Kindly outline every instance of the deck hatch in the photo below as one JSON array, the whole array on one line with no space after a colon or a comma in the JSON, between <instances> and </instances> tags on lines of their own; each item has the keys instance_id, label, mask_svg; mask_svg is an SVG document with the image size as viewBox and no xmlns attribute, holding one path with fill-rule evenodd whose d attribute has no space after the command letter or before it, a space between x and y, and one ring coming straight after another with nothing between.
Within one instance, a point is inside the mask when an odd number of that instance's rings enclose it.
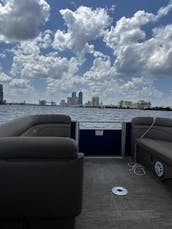
<instances>
[{"instance_id":1,"label":"deck hatch","mask_svg":"<svg viewBox=\"0 0 172 229\"><path fill-rule=\"evenodd\" d=\"M120 186L116 186L112 188L112 193L116 195L122 196L123 195L127 195L128 194L128 190L125 188Z\"/></svg>"}]
</instances>

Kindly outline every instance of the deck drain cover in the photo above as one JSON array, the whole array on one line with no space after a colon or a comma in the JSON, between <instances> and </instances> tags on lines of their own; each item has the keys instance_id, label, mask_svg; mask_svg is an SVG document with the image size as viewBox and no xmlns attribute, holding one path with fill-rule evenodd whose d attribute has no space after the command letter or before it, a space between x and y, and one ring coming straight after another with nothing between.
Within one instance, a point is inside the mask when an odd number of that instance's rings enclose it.
<instances>
[{"instance_id":1,"label":"deck drain cover","mask_svg":"<svg viewBox=\"0 0 172 229\"><path fill-rule=\"evenodd\" d=\"M119 196L123 195L127 195L128 194L128 190L126 188L118 186L116 186L112 188L112 193L116 195L121 195Z\"/></svg>"}]
</instances>

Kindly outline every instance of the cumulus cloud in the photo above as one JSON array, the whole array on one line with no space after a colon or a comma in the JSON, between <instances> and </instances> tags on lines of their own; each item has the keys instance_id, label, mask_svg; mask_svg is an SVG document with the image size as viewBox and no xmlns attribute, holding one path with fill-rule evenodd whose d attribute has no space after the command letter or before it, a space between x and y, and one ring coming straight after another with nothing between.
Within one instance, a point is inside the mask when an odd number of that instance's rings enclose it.
<instances>
[{"instance_id":1,"label":"cumulus cloud","mask_svg":"<svg viewBox=\"0 0 172 229\"><path fill-rule=\"evenodd\" d=\"M72 38L70 33L66 33L60 30L57 30L55 34L55 38L54 40L53 47L61 51L62 51L68 48L69 49L73 48L72 47L72 41L71 43Z\"/></svg>"},{"instance_id":2,"label":"cumulus cloud","mask_svg":"<svg viewBox=\"0 0 172 229\"><path fill-rule=\"evenodd\" d=\"M162 16L166 16L172 8L172 1L170 1L168 5L164 7L161 7L158 11L156 16L155 17L155 21L160 19Z\"/></svg>"},{"instance_id":3,"label":"cumulus cloud","mask_svg":"<svg viewBox=\"0 0 172 229\"><path fill-rule=\"evenodd\" d=\"M115 7L109 10L100 8L94 9L82 6L75 10L66 9L60 10L66 26L66 31L58 30L54 33L50 30L46 30L39 33L36 37L31 40L27 40L30 35L26 38L20 34L13 36L3 32L5 29L0 25L0 33L7 39L16 40L20 40L12 50L13 54L12 67L7 76L5 73L0 74L0 82L7 82L10 88L15 91L27 91L32 90L36 94L40 90L35 90L29 85L34 85L35 79L39 79L38 82L44 82L45 96L49 96L55 93L60 93L67 94L69 91L81 89L90 97L90 95L98 95L103 99L114 98L114 103L122 99L136 101L140 96L145 99L154 98L162 98L163 93L154 86L154 81L159 76L172 74L172 24L151 29L152 33L148 39L144 25L151 23L152 28L159 23L153 24L163 16L167 15L172 8L171 1L167 6L159 9L156 14L146 12L142 10L137 11L133 16L129 18L123 17L116 22L116 25L109 27L112 21L108 13L114 12ZM37 5L37 10L40 10L42 18L36 25L34 34L36 35L38 26L48 19L49 7L45 0L28 0L30 7ZM0 21L6 17L1 17L4 9L12 18L14 13L10 7L15 3L14 10L20 11L19 0L8 0L0 4ZM109 48L107 50L103 48L96 50L92 42L97 39L104 40L105 44L113 50L114 57L108 56ZM66 57L59 51L65 51L67 48L73 52L73 56ZM87 62L87 53L92 55L91 59L92 63ZM32 17L38 17L40 20L40 14L36 14L34 10ZM21 6L26 6L26 0L22 0ZM21 30L20 25L15 23L18 28L16 30ZM85 67L87 68L90 64L89 70L84 72ZM3 59L7 56L0 55ZM85 60L85 66L81 67ZM12 19L9 24L12 26ZM29 28L24 28L29 32ZM104 49L106 54L102 53ZM16 18L19 16L17 12Z\"/></svg>"},{"instance_id":4,"label":"cumulus cloud","mask_svg":"<svg viewBox=\"0 0 172 229\"><path fill-rule=\"evenodd\" d=\"M24 55L20 54L22 55L15 56L13 62L12 71L14 75L18 73L21 73L21 77L29 79L34 78L52 78L56 79L59 78L63 78L64 75L69 73L74 74L78 69L78 63L76 59L72 58L69 60L66 58L50 56L38 55Z\"/></svg>"},{"instance_id":5,"label":"cumulus cloud","mask_svg":"<svg viewBox=\"0 0 172 229\"><path fill-rule=\"evenodd\" d=\"M45 50L51 47L52 42L53 38L53 34L51 30L45 30L44 32L40 32L38 36L34 39L27 41L20 41L13 50L14 55L19 56L20 54L23 55L37 55L41 53L41 51Z\"/></svg>"},{"instance_id":6,"label":"cumulus cloud","mask_svg":"<svg viewBox=\"0 0 172 229\"><path fill-rule=\"evenodd\" d=\"M69 9L64 9L60 10L60 12L64 20L67 27L67 32L64 32L60 30L57 30L54 41L54 48L58 49L59 50L71 49L76 53L78 54L87 52L89 48L88 42L102 36L103 35L106 28L110 25L111 21L111 19L108 14L107 10L106 10L102 8L98 8L94 10L88 7L82 6L81 6L75 11L73 11Z\"/></svg>"},{"instance_id":7,"label":"cumulus cloud","mask_svg":"<svg viewBox=\"0 0 172 229\"><path fill-rule=\"evenodd\" d=\"M164 75L168 76L172 74L172 24L161 28L155 28L153 31L153 35L152 39L149 40L144 43L142 49L146 48L148 50L149 48L149 55L147 55L147 61L145 61L146 65L145 66L146 70L147 70L154 75ZM153 51L150 53L151 49Z\"/></svg>"},{"instance_id":8,"label":"cumulus cloud","mask_svg":"<svg viewBox=\"0 0 172 229\"><path fill-rule=\"evenodd\" d=\"M154 86L154 81L151 79L146 78L142 76L138 77L132 77L131 79L127 80L118 81L119 88L118 89L118 101L122 99L123 100L127 100L135 102L141 99L143 99L147 101L155 101L160 100L163 96L165 94Z\"/></svg>"},{"instance_id":9,"label":"cumulus cloud","mask_svg":"<svg viewBox=\"0 0 172 229\"><path fill-rule=\"evenodd\" d=\"M154 99L161 98L164 94L154 86L154 81L153 79L146 76L128 77L124 79L120 77L116 70L115 66L111 64L111 62L109 58L101 58L99 57L94 60L92 67L85 73L81 79L81 80L86 87L87 91L91 91L92 93L93 94L98 95L102 98L106 99L107 102L109 96L109 98L114 98L114 103L116 100L116 102L122 99L127 100L137 101L140 98L148 100L151 99L149 98Z\"/></svg>"},{"instance_id":10,"label":"cumulus cloud","mask_svg":"<svg viewBox=\"0 0 172 229\"><path fill-rule=\"evenodd\" d=\"M67 74L63 76L64 77L60 79L56 79L48 78L47 81L47 92L49 95L62 92L63 93L68 93L74 89L77 84L79 80L80 79L76 76L68 74Z\"/></svg>"},{"instance_id":11,"label":"cumulus cloud","mask_svg":"<svg viewBox=\"0 0 172 229\"><path fill-rule=\"evenodd\" d=\"M113 77L115 77L115 70L111 65L111 61L109 57L97 57L93 62L93 64L90 69L91 70L87 71L84 75L84 79L87 81L90 80L99 81L111 79Z\"/></svg>"},{"instance_id":12,"label":"cumulus cloud","mask_svg":"<svg viewBox=\"0 0 172 229\"><path fill-rule=\"evenodd\" d=\"M143 42L130 44L125 43L117 48L118 52L116 58L115 64L117 71L123 74L137 74L143 72L151 76L155 76L155 77L163 75L166 76L172 74L172 64L171 60L172 54L172 24L164 27L154 29L152 38L148 39Z\"/></svg>"},{"instance_id":13,"label":"cumulus cloud","mask_svg":"<svg viewBox=\"0 0 172 229\"><path fill-rule=\"evenodd\" d=\"M148 23L157 21L163 16L167 14L172 8L172 3L170 3L165 7L160 8L156 15L142 11L138 11L130 18L123 17L117 22L115 26L112 26L110 30L105 34L104 40L107 45L113 49L116 59L114 64L118 73L125 74L137 74L141 72L144 72L150 75L154 75L156 73L160 75L172 74L172 66L171 62L172 50L172 25L168 25L163 27L153 29L153 33L151 38L146 40L146 34L142 27L144 25Z\"/></svg>"},{"instance_id":14,"label":"cumulus cloud","mask_svg":"<svg viewBox=\"0 0 172 229\"><path fill-rule=\"evenodd\" d=\"M49 16L50 7L46 1L44 0L9 0L3 1L1 1L0 6L0 39L4 41L14 41L32 39L37 36L38 31L38 27L43 23L47 21Z\"/></svg>"},{"instance_id":15,"label":"cumulus cloud","mask_svg":"<svg viewBox=\"0 0 172 229\"><path fill-rule=\"evenodd\" d=\"M147 24L151 22L155 22L165 15L167 15L172 8L172 3L171 1L168 5L159 9L156 15L151 13L145 12L144 10L140 10L138 11L130 18L123 17L119 19L116 23L116 25L111 27L110 31L108 31L104 39L107 45L113 49L116 55L115 49L124 44L130 44L144 40L146 36L145 32L141 29L142 26Z\"/></svg>"},{"instance_id":16,"label":"cumulus cloud","mask_svg":"<svg viewBox=\"0 0 172 229\"><path fill-rule=\"evenodd\" d=\"M19 89L27 89L31 86L29 86L29 81L24 79L21 79L15 78L13 79L12 79L10 83L9 82L9 86L12 88Z\"/></svg>"},{"instance_id":17,"label":"cumulus cloud","mask_svg":"<svg viewBox=\"0 0 172 229\"><path fill-rule=\"evenodd\" d=\"M119 86L120 95L126 100L127 99L134 101L136 101L139 99L151 100L150 99L150 98L154 100L155 100L162 97L163 96L163 92L158 89L154 86L154 82L152 79L144 77L145 76L141 76L139 77L132 77L130 80L122 82Z\"/></svg>"},{"instance_id":18,"label":"cumulus cloud","mask_svg":"<svg viewBox=\"0 0 172 229\"><path fill-rule=\"evenodd\" d=\"M102 97L100 98L106 98L111 97L119 93L119 87L118 76L114 67L111 62L111 61L110 57L106 56L100 57L102 56L97 56L93 62L93 64L87 72L80 78L80 82L82 82L86 89L88 96L90 93L89 94L90 90L92 95L98 95Z\"/></svg>"},{"instance_id":19,"label":"cumulus cloud","mask_svg":"<svg viewBox=\"0 0 172 229\"><path fill-rule=\"evenodd\" d=\"M0 75L0 83L7 83L11 81L12 79L12 78L3 72L1 72Z\"/></svg>"},{"instance_id":20,"label":"cumulus cloud","mask_svg":"<svg viewBox=\"0 0 172 229\"><path fill-rule=\"evenodd\" d=\"M139 90L144 87L144 86L148 84L147 79L146 81L144 77L132 77L132 79L128 81L121 86L121 89L125 91L131 90L135 89L133 90Z\"/></svg>"}]
</instances>

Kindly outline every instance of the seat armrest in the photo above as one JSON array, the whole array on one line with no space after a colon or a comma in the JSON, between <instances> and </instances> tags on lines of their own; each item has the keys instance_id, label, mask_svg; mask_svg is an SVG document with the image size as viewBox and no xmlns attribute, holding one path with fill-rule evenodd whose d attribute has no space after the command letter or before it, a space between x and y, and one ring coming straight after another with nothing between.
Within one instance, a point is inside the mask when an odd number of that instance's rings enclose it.
<instances>
[{"instance_id":1,"label":"seat armrest","mask_svg":"<svg viewBox=\"0 0 172 229\"><path fill-rule=\"evenodd\" d=\"M0 159L24 159L28 158L33 159L33 158L42 159L74 159L78 157L78 148L76 143L73 139L65 137L7 137L3 138L0 138Z\"/></svg>"}]
</instances>

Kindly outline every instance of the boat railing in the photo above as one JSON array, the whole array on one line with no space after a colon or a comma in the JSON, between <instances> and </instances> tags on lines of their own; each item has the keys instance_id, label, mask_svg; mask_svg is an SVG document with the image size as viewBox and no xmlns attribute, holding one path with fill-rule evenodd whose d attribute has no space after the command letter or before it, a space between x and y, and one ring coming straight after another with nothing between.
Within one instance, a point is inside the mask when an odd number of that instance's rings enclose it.
<instances>
[{"instance_id":1,"label":"boat railing","mask_svg":"<svg viewBox=\"0 0 172 229\"><path fill-rule=\"evenodd\" d=\"M94 121L80 120L82 121L78 121L78 128L81 129L103 129L101 130L106 129L122 129L122 123L124 122L118 121L107 121L99 120L101 121L92 120Z\"/></svg>"},{"instance_id":2,"label":"boat railing","mask_svg":"<svg viewBox=\"0 0 172 229\"><path fill-rule=\"evenodd\" d=\"M110 145L115 146L117 150L116 151L120 152L120 155L123 156L125 155L126 147L127 140L129 136L127 132L128 132L128 127L126 122L122 122L118 120L112 121L106 121L98 120L100 121L93 120L89 121L85 120L83 120L76 122L75 128L76 132L75 138L78 142L81 148L81 149L87 147L88 147L88 142L89 142L91 146L93 143L95 148L97 143L98 146L103 141L104 145L107 145L107 147L110 147ZM85 139L87 139L87 143L85 143ZM112 155L113 153L113 148L112 150ZM100 148L97 149L100 151Z\"/></svg>"}]
</instances>

